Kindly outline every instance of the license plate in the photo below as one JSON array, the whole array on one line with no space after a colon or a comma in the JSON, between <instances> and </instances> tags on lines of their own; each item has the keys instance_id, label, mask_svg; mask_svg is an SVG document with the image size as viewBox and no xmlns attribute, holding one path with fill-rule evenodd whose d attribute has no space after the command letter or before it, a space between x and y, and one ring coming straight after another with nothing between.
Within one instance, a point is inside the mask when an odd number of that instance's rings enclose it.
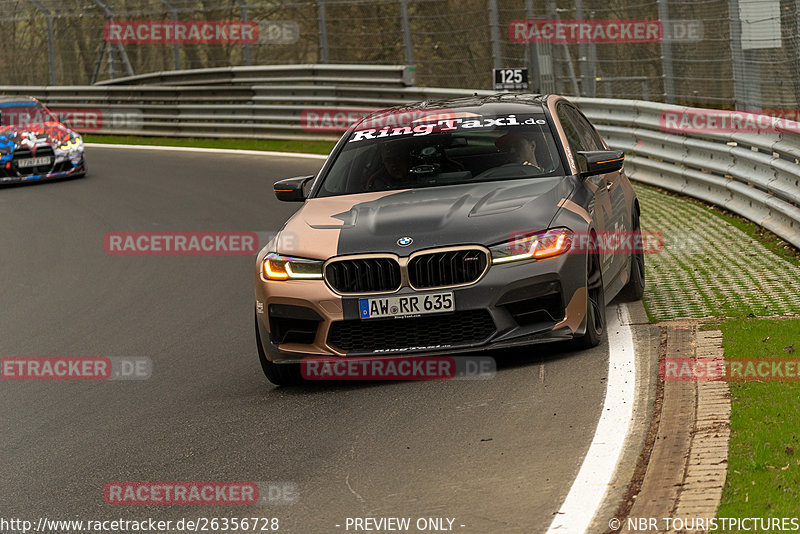
<instances>
[{"instance_id":1,"label":"license plate","mask_svg":"<svg viewBox=\"0 0 800 534\"><path fill-rule=\"evenodd\" d=\"M394 317L411 317L423 315L451 312L455 310L454 298L452 292L421 294L376 298L364 298L359 300L360 315L361 319L368 319Z\"/></svg>"},{"instance_id":2,"label":"license plate","mask_svg":"<svg viewBox=\"0 0 800 534\"><path fill-rule=\"evenodd\" d=\"M51 157L47 156L39 157L17 160L17 168L26 168L45 165L49 165L51 162Z\"/></svg>"}]
</instances>

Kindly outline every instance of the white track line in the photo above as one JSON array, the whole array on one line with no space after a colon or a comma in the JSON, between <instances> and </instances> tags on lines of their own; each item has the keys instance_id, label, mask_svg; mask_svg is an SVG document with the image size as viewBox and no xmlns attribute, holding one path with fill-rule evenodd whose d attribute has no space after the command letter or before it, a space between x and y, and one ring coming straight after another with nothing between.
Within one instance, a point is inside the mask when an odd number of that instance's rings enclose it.
<instances>
[{"instance_id":1,"label":"white track line","mask_svg":"<svg viewBox=\"0 0 800 534\"><path fill-rule=\"evenodd\" d=\"M632 418L636 392L636 376L634 346L627 305L621 304L609 308L606 313L610 316L607 322L609 361L609 368L605 399L600 418L592 442L578 474L565 500L546 533L581 533L586 532L603 501L621 456Z\"/></svg>"},{"instance_id":2,"label":"white track line","mask_svg":"<svg viewBox=\"0 0 800 534\"><path fill-rule=\"evenodd\" d=\"M177 151L190 152L200 152L225 154L248 155L317 159L327 159L326 155L302 153L270 151L251 150L229 149L190 147L150 145L133 145L117 144L95 143L85 143L85 146L92 148L105 148L120 149L143 150Z\"/></svg>"}]
</instances>

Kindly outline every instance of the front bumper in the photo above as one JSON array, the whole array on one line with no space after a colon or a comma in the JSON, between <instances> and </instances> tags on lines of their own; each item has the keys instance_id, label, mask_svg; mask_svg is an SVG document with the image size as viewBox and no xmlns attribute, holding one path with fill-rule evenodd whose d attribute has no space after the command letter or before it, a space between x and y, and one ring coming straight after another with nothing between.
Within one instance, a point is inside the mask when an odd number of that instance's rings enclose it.
<instances>
[{"instance_id":1,"label":"front bumper","mask_svg":"<svg viewBox=\"0 0 800 534\"><path fill-rule=\"evenodd\" d=\"M41 173L21 174L11 169L0 168L0 185L13 184L18 183L83 176L87 172L87 168L84 157L82 155L80 159L76 164L68 159L58 159L53 165L48 172Z\"/></svg>"},{"instance_id":2,"label":"front bumper","mask_svg":"<svg viewBox=\"0 0 800 534\"><path fill-rule=\"evenodd\" d=\"M269 360L278 363L296 363L308 356L337 356L440 355L444 352L464 353L519 346L543 342L572 339L585 333L586 297L586 257L581 254L566 254L539 261L525 261L491 266L483 277L472 285L432 291L417 291L405 286L391 295L417 295L452 290L455 301L455 312L438 315L426 315L416 318L361 320L359 316L359 296L342 296L331 290L323 280L296 280L277 282L264 280L258 268L255 279L257 322L263 349Z\"/></svg>"}]
</instances>

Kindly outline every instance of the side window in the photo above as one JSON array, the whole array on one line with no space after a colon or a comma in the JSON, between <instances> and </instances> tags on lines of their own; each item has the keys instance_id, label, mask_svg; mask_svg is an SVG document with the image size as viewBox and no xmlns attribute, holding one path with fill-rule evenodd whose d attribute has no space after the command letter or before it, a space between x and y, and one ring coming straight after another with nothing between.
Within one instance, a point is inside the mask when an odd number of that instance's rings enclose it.
<instances>
[{"instance_id":1,"label":"side window","mask_svg":"<svg viewBox=\"0 0 800 534\"><path fill-rule=\"evenodd\" d=\"M582 140L582 145L588 148L584 150L605 150L605 146L594 128L584 116L574 108L569 108L569 113L573 116L573 121L577 126L578 132Z\"/></svg>"},{"instance_id":2,"label":"side window","mask_svg":"<svg viewBox=\"0 0 800 534\"><path fill-rule=\"evenodd\" d=\"M563 128L578 167L582 168L584 164L583 158L578 158L576 154L579 151L586 151L605 150L605 146L594 128L583 115L570 105L562 104L557 109L557 114Z\"/></svg>"},{"instance_id":3,"label":"side window","mask_svg":"<svg viewBox=\"0 0 800 534\"><path fill-rule=\"evenodd\" d=\"M577 129L573 123L572 118L569 113L569 107L563 104L558 106L557 114L559 122L561 122L561 127L564 128L564 134L566 134L569 145L573 152L577 152L579 150L585 150L581 144L581 140Z\"/></svg>"},{"instance_id":4,"label":"side window","mask_svg":"<svg viewBox=\"0 0 800 534\"><path fill-rule=\"evenodd\" d=\"M582 171L585 164L583 158L577 157L577 152L582 151L589 151L602 149L602 145L598 146L597 142L592 135L593 131L587 121L573 108L569 105L565 104L560 104L557 109L557 115L563 127L573 155L576 164Z\"/></svg>"},{"instance_id":5,"label":"side window","mask_svg":"<svg viewBox=\"0 0 800 534\"><path fill-rule=\"evenodd\" d=\"M582 139L574 122L573 116L568 105L564 104L559 104L557 111L557 115L564 131L573 154L579 151L588 150L583 144Z\"/></svg>"}]
</instances>

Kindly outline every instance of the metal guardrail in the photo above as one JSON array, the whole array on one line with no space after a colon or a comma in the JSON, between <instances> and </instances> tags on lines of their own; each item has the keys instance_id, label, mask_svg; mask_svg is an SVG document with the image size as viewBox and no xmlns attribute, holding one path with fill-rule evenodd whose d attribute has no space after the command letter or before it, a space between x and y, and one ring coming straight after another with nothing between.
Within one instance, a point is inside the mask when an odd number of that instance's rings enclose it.
<instances>
[{"instance_id":1,"label":"metal guardrail","mask_svg":"<svg viewBox=\"0 0 800 534\"><path fill-rule=\"evenodd\" d=\"M0 94L34 96L55 111L82 109L104 118L98 133L116 135L147 135L168 136L337 140L338 134L304 127L301 121L304 111L322 108L347 112L354 108L384 108L410 102L475 95L476 91L414 87L387 87L383 85L300 85L279 83L274 85L230 85L172 86L149 85L63 86L0 86Z\"/></svg>"},{"instance_id":2,"label":"metal guardrail","mask_svg":"<svg viewBox=\"0 0 800 534\"><path fill-rule=\"evenodd\" d=\"M663 112L696 113L696 109L642 101L576 98L575 101L598 128L610 146L626 152L625 170L631 179L710 202L746 218L771 231L800 249L800 131L747 133L714 131L670 133L664 131L661 119Z\"/></svg>"},{"instance_id":3,"label":"metal guardrail","mask_svg":"<svg viewBox=\"0 0 800 534\"><path fill-rule=\"evenodd\" d=\"M283 84L305 83L324 84L363 84L391 86L414 86L416 79L416 68L409 66L399 65L294 64L290 65L237 66L228 67L166 71L143 74L102 81L95 84L101 86L124 85L170 85L174 86L232 84L262 84L277 81Z\"/></svg>"},{"instance_id":4,"label":"metal guardrail","mask_svg":"<svg viewBox=\"0 0 800 534\"><path fill-rule=\"evenodd\" d=\"M111 84L99 86L0 87L0 94L33 95L55 110L67 108L100 111L105 119L98 133L129 135L336 140L339 135L307 128L301 121L304 110L325 108L333 112L351 107L387 107L416 101L493 94L486 91L407 87L400 82L385 86L380 75L376 74L372 84L295 84L276 76L274 85L218 84L176 86ZM664 111L684 111L692 109L643 101L575 98L576 102L598 127L611 147L626 151L626 170L631 179L690 196L718 205L760 224L800 249L800 133L792 131L765 133L683 132L679 134L664 131L660 119ZM323 73L338 76L344 71L330 70ZM402 75L401 69L393 71L398 81ZM183 81L188 83L192 75L187 74Z\"/></svg>"}]
</instances>

